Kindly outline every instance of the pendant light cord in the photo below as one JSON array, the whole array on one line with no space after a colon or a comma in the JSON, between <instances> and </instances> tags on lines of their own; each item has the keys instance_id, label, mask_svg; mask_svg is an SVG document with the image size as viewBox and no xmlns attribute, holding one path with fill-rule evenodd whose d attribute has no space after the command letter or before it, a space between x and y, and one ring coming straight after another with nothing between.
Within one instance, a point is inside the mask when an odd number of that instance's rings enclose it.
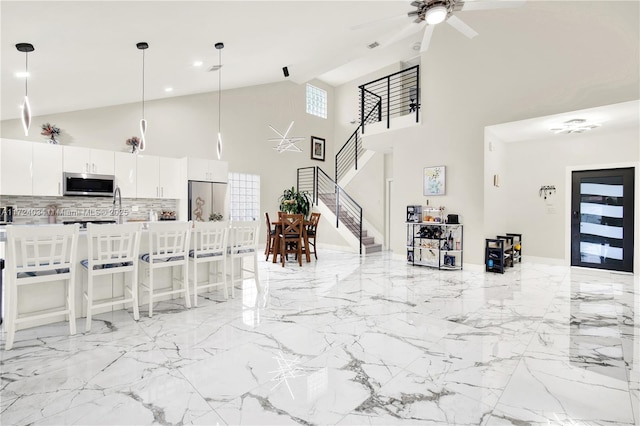
<instances>
[{"instance_id":1,"label":"pendant light cord","mask_svg":"<svg viewBox=\"0 0 640 426\"><path fill-rule=\"evenodd\" d=\"M25 52L25 97L29 96L28 95L28 52Z\"/></svg>"},{"instance_id":2,"label":"pendant light cord","mask_svg":"<svg viewBox=\"0 0 640 426\"><path fill-rule=\"evenodd\" d=\"M143 56L142 61L142 117L144 120L145 116L145 51L143 48L142 52Z\"/></svg>"},{"instance_id":3,"label":"pendant light cord","mask_svg":"<svg viewBox=\"0 0 640 426\"><path fill-rule=\"evenodd\" d=\"M221 132L221 72L222 74L221 53L222 49L218 49L219 53L219 64L220 68L219 69L219 108L218 113L219 117L219 135Z\"/></svg>"}]
</instances>

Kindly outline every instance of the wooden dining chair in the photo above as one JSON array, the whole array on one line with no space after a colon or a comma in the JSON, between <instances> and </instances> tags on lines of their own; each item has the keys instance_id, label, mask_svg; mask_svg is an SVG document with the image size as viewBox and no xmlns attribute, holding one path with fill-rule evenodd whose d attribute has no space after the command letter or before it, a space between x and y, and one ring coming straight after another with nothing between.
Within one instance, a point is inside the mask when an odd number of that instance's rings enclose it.
<instances>
[{"instance_id":1,"label":"wooden dining chair","mask_svg":"<svg viewBox=\"0 0 640 426\"><path fill-rule=\"evenodd\" d=\"M267 233L266 238L265 255L267 261L270 254L274 254L276 237L277 237L276 231L276 227L272 226L269 216L270 215L265 211L266 231Z\"/></svg>"},{"instance_id":2,"label":"wooden dining chair","mask_svg":"<svg viewBox=\"0 0 640 426\"><path fill-rule=\"evenodd\" d=\"M311 214L310 222L306 229L308 245L313 247L313 253L317 261L316 246L316 242L317 230L319 222L321 215L320 213L315 213L315 212Z\"/></svg>"},{"instance_id":3,"label":"wooden dining chair","mask_svg":"<svg viewBox=\"0 0 640 426\"><path fill-rule=\"evenodd\" d=\"M280 214L280 232L279 236L280 244L279 250L281 258L281 263L284 268L286 255L289 253L295 253L298 260L299 265L302 266L303 231L304 217L302 214Z\"/></svg>"}]
</instances>

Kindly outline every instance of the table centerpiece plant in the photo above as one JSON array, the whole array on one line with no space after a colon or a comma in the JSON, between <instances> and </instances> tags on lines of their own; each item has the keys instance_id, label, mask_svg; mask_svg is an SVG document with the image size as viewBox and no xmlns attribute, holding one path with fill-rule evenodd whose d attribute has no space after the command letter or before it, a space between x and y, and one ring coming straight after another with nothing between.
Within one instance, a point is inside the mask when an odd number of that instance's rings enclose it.
<instances>
[{"instance_id":1,"label":"table centerpiece plant","mask_svg":"<svg viewBox=\"0 0 640 426\"><path fill-rule=\"evenodd\" d=\"M308 193L305 191L302 192L296 191L294 187L289 188L291 189L285 189L282 196L280 198L280 211L282 211L291 214L303 214L305 218L308 218L311 208L311 202Z\"/></svg>"}]
</instances>

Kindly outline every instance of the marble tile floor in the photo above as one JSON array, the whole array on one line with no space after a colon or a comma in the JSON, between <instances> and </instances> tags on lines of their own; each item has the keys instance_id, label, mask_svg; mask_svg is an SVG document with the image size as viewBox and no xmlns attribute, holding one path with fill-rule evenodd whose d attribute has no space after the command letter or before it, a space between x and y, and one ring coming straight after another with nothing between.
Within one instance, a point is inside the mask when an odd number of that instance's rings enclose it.
<instances>
[{"instance_id":1,"label":"marble tile floor","mask_svg":"<svg viewBox=\"0 0 640 426\"><path fill-rule=\"evenodd\" d=\"M237 287L236 298L225 301L220 290L203 296L197 308L185 309L181 303L160 302L151 319L143 315L137 323L126 310L97 316L91 333L82 333L84 322L78 318L78 335L68 336L66 322L18 331L13 351L0 351L0 424L5 425L268 425L292 424L345 425L640 425L640 284L637 276L522 263L502 274L490 274L469 266L465 271L440 271L407 265L385 253L366 256L322 250L317 261L302 266L259 262L263 290L258 294L252 279Z\"/></svg>"}]
</instances>

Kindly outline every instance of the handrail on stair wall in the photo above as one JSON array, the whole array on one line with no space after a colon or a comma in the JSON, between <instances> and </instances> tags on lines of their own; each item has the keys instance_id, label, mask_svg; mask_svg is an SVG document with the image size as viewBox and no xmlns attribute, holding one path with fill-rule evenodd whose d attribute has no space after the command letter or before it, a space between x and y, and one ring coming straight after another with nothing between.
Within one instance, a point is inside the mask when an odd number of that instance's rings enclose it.
<instances>
[{"instance_id":1,"label":"handrail on stair wall","mask_svg":"<svg viewBox=\"0 0 640 426\"><path fill-rule=\"evenodd\" d=\"M300 192L308 192L311 196L313 203L317 205L320 200L329 208L334 210L336 218L336 228L339 228L341 222L348 229L359 239L359 253L362 254L362 237L363 233L362 224L362 207L341 187L335 182L318 166L301 168L297 168L297 190Z\"/></svg>"}]
</instances>

